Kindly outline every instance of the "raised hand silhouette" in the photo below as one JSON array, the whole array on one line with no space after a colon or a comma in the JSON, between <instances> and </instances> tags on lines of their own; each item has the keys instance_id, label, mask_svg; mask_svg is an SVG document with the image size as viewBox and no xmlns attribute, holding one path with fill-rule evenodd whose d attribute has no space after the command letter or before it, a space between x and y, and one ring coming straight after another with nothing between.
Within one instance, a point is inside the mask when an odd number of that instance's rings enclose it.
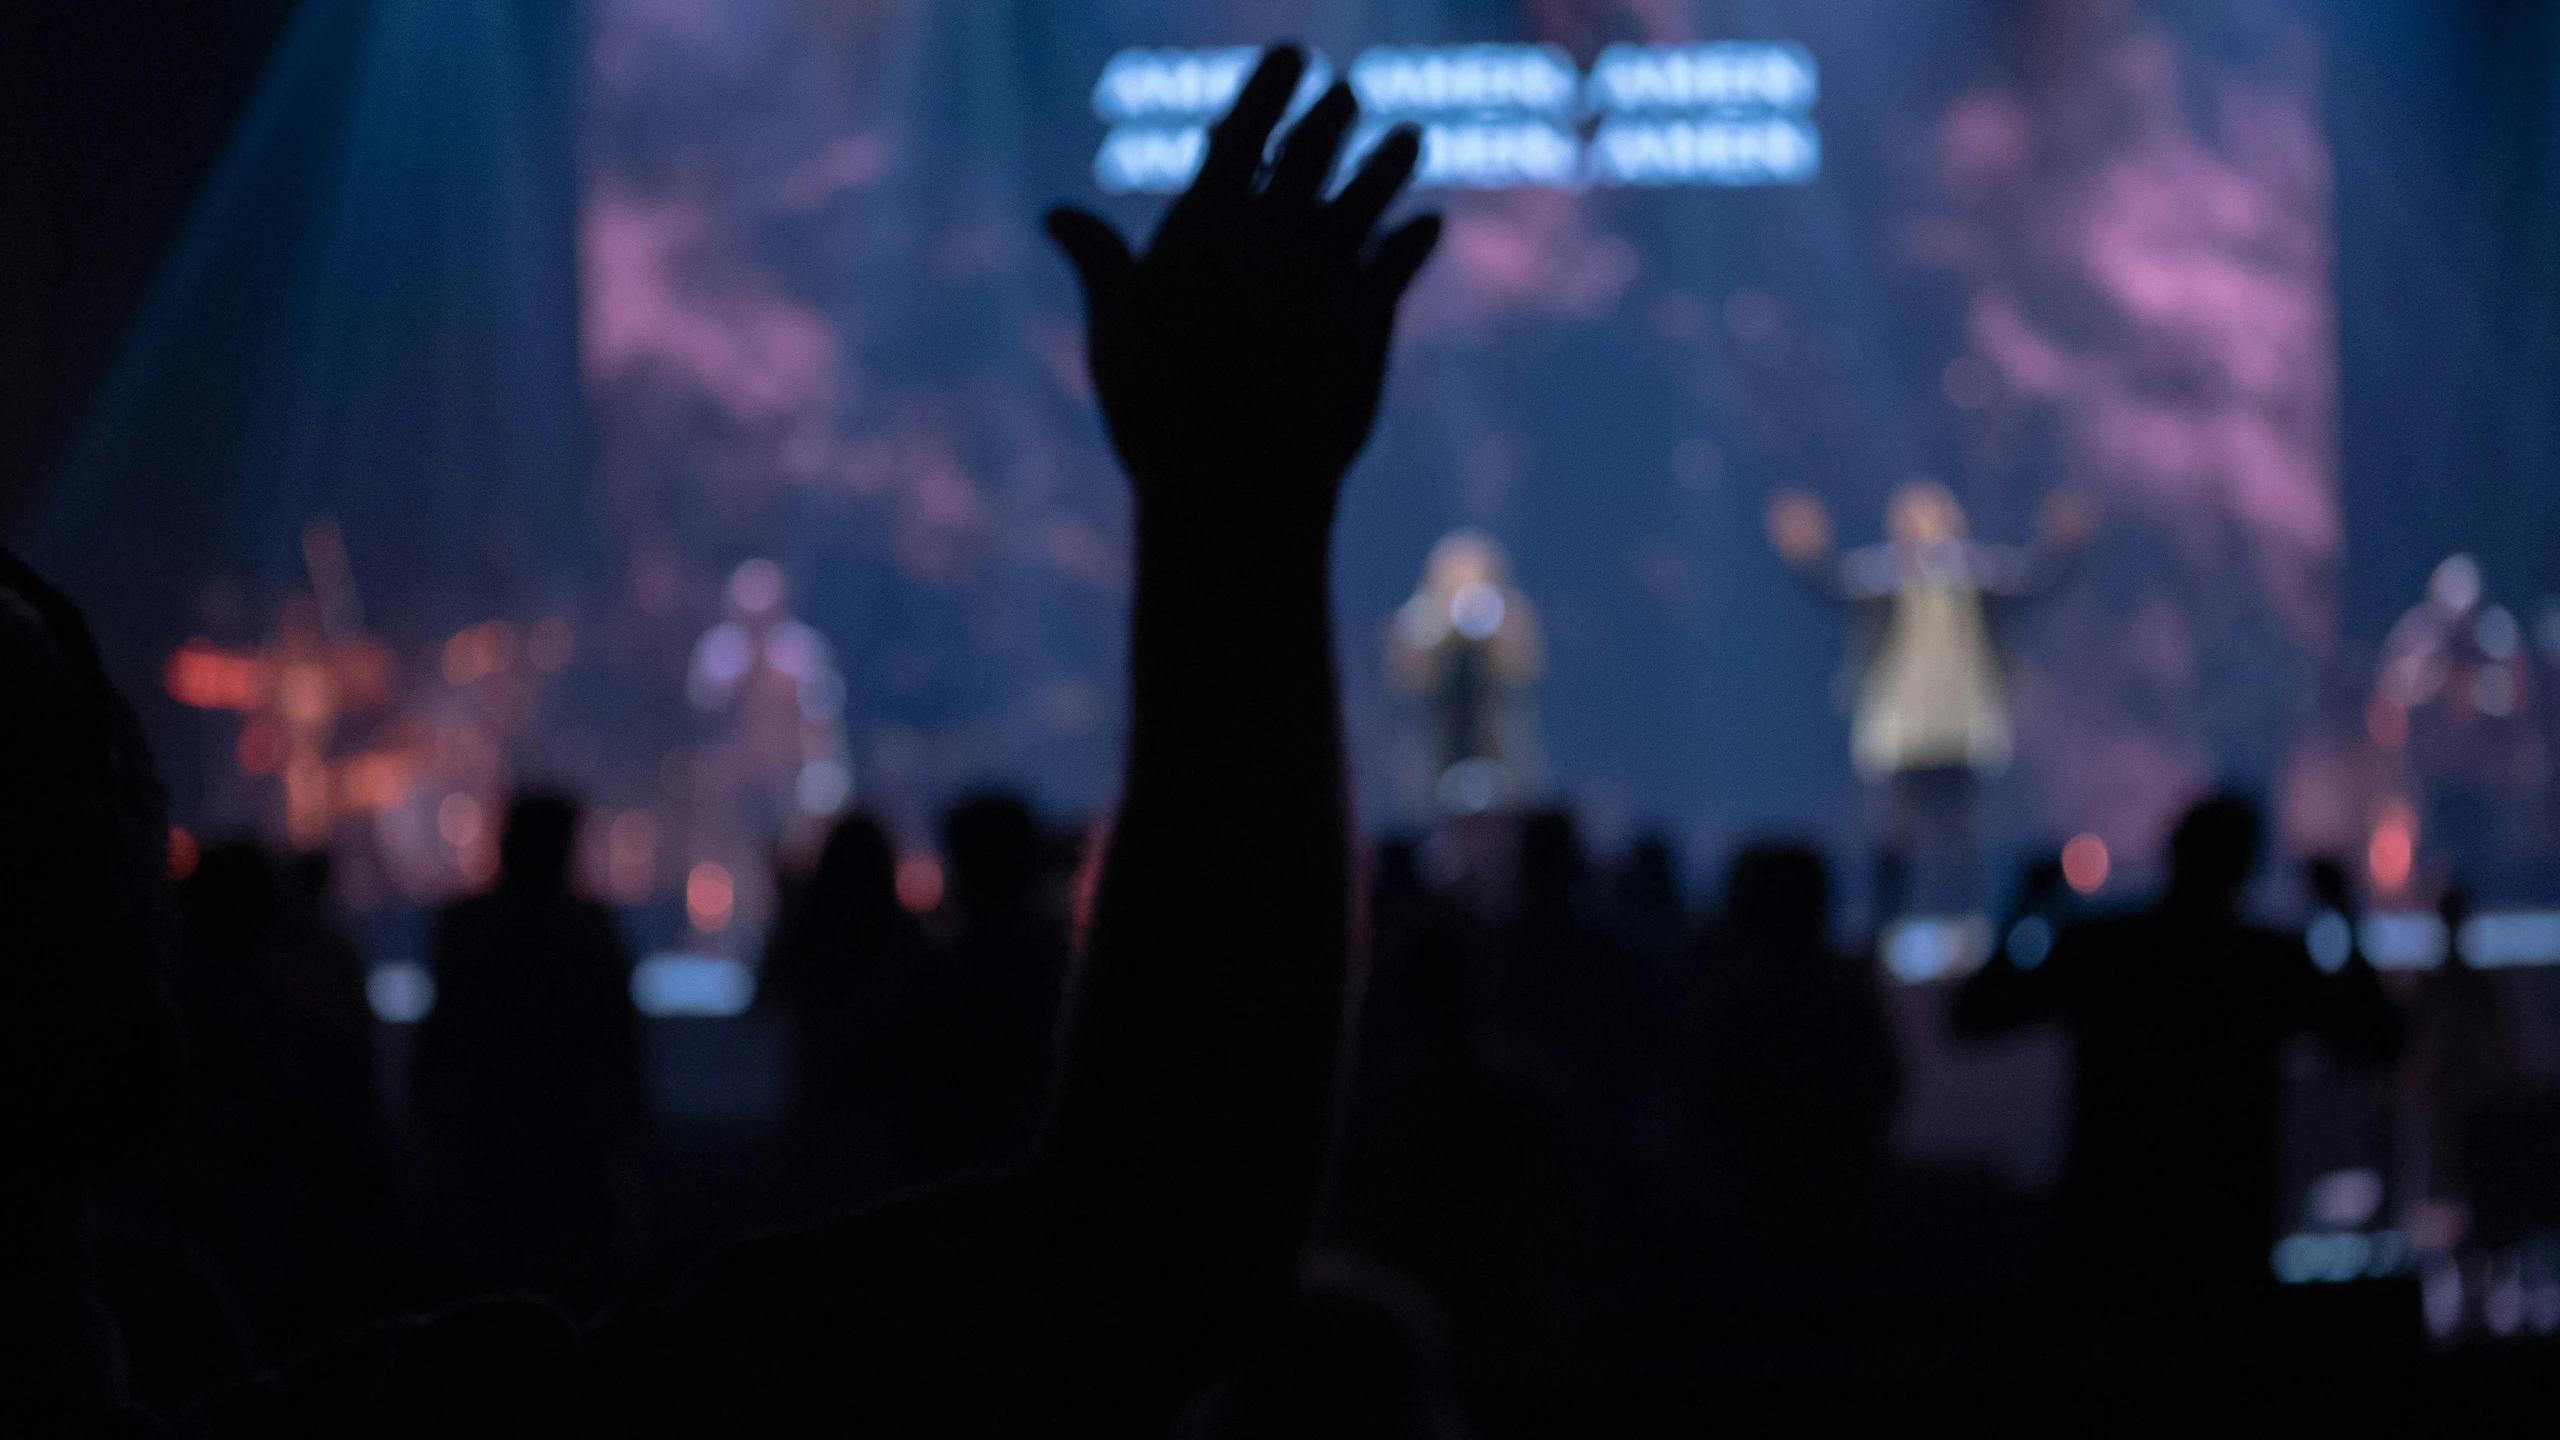
<instances>
[{"instance_id":1,"label":"raised hand silhouette","mask_svg":"<svg viewBox=\"0 0 2560 1440\"><path fill-rule=\"evenodd\" d=\"M1340 86L1320 98L1263 167L1267 142L1304 70L1295 51L1274 50L1245 85L1189 192L1171 206L1147 254L1136 259L1103 222L1077 211L1053 211L1048 222L1085 282L1091 362L1106 422L1133 483L1137 523L1130 651L1131 717L1123 791L1097 888L1041 1170L1069 1213L1090 1215L1117 1312L1145 1318L1131 1345L1215 1367L1244 1332L1286 1304L1322 1170L1350 979L1350 830L1325 562L1336 493L1376 418L1396 301L1438 236L1431 217L1372 238L1419 152L1413 131L1392 132L1335 198L1321 193L1357 107Z\"/></svg>"},{"instance_id":2,"label":"raised hand silhouette","mask_svg":"<svg viewBox=\"0 0 2560 1440\"><path fill-rule=\"evenodd\" d=\"M1348 86L1336 84L1307 111L1266 167L1265 147L1304 71L1301 55L1279 47L1266 55L1215 132L1193 187L1169 208L1144 256L1135 256L1109 223L1074 207L1050 211L1047 228L1076 267L1086 297L1090 364L1103 414L1145 511L1179 506L1184 524L1240 525L1246 534L1277 524L1303 537L1323 535L1341 476L1364 442L1375 418L1396 302L1437 241L1440 220L1430 214L1376 236L1381 216L1413 171L1419 140L1410 127L1390 131L1336 196L1323 193L1357 108Z\"/></svg>"},{"instance_id":3,"label":"raised hand silhouette","mask_svg":"<svg viewBox=\"0 0 2560 1440\"><path fill-rule=\"evenodd\" d=\"M1048 222L1084 278L1092 369L1112 438L1131 477L1137 513L1125 775L1066 1009L1051 1108L1036 1150L1020 1168L953 1181L812 1229L739 1246L696 1277L672 1315L694 1380L634 1382L643 1433L756 1432L758 1418L818 1414L895 1431L929 1415L935 1433L1156 1434L1289 1306L1323 1171L1351 985L1350 829L1326 571L1334 495L1377 414L1395 302L1437 235L1430 219L1372 238L1418 155L1411 132L1392 134L1337 197L1319 193L1356 111L1347 90L1323 96L1264 169L1261 158L1305 62L1285 49L1262 62L1143 258L1095 217L1061 209Z\"/></svg>"},{"instance_id":4,"label":"raised hand silhouette","mask_svg":"<svg viewBox=\"0 0 2560 1440\"><path fill-rule=\"evenodd\" d=\"M609 1315L572 1342L586 1353L573 1370L536 1366L535 1380L592 1408L612 1434L807 1433L1156 1435L1289 1314L1323 1169L1352 988L1350 833L1325 546L1337 489L1377 415L1395 303L1438 234L1432 219L1373 235L1419 153L1411 131L1391 134L1336 197L1320 193L1357 108L1339 87L1317 102L1265 170L1261 159L1305 62L1283 49L1264 59L1142 259L1093 216L1062 209L1048 223L1084 277L1096 388L1138 502L1125 777L1069 993L1050 1110L1033 1153L1015 1166L956 1177L855 1213L729 1246L665 1302ZM384 1355L453 1404L490 1409L471 1385L498 1373L471 1344L531 1353L507 1331L539 1309L481 1305L419 1322L250 1398L287 1407L308 1433L378 1433L392 1386L342 1377Z\"/></svg>"}]
</instances>

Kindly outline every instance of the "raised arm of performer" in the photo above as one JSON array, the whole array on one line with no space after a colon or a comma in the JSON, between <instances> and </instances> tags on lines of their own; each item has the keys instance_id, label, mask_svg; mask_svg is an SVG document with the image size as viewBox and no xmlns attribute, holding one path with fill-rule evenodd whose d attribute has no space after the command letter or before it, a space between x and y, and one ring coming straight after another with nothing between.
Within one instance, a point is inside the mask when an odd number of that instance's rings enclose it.
<instances>
[{"instance_id":1,"label":"raised arm of performer","mask_svg":"<svg viewBox=\"0 0 2560 1440\"><path fill-rule=\"evenodd\" d=\"M2018 546L1975 543L1970 546L1974 584L1986 594L2004 598L2029 598L2059 586L2074 571L2096 530L2096 516L2087 497L2078 491L2063 490L2050 493L2038 509L2034 541Z\"/></svg>"},{"instance_id":2,"label":"raised arm of performer","mask_svg":"<svg viewBox=\"0 0 2560 1440\"><path fill-rule=\"evenodd\" d=\"M1853 590L1841 557L1834 549L1833 522L1828 508L1817 496L1800 489L1785 489L1771 497L1763 519L1772 547L1783 560L1837 598L1869 598Z\"/></svg>"}]
</instances>

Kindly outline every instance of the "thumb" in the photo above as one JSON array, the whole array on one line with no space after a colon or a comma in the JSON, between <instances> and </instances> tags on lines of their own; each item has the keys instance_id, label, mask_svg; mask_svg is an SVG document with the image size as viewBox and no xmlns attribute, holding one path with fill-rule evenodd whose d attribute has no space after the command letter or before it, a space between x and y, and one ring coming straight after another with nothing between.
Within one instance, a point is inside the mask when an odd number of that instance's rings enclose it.
<instances>
[{"instance_id":1,"label":"thumb","mask_svg":"<svg viewBox=\"0 0 2560 1440\"><path fill-rule=\"evenodd\" d=\"M1117 293L1135 265L1125 241L1107 222L1083 210L1062 205L1047 212L1044 228L1076 269L1089 305Z\"/></svg>"}]
</instances>

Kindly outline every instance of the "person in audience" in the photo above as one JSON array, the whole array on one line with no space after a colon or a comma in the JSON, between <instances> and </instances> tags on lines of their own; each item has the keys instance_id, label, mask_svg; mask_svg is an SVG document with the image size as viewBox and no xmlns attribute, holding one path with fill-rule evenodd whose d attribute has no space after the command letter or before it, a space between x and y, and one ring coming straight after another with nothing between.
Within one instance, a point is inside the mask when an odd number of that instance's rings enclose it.
<instances>
[{"instance_id":1,"label":"person in audience","mask_svg":"<svg viewBox=\"0 0 2560 1440\"><path fill-rule=\"evenodd\" d=\"M899 1138L912 1177L926 1179L1019 1160L1035 1138L1054 1063L1057 1006L1068 960L1062 919L1040 906L1040 832L1030 807L1016 796L989 793L964 798L945 816L942 839L950 876L949 909L955 932L909 968L895 1001L894 1079Z\"/></svg>"},{"instance_id":2,"label":"person in audience","mask_svg":"<svg viewBox=\"0 0 2560 1440\"><path fill-rule=\"evenodd\" d=\"M2299 932L2260 928L2241 916L2242 889L2258 866L2263 828L2251 802L2228 794L2199 802L2180 819L2169 841L2167 889L2154 904L2132 913L2079 918L2063 925L2041 958L2014 954L2006 944L1956 992L1951 1021L1960 1036L1991 1036L2050 1019L2068 1028L2074 1049L2071 1133L2052 1247L2053 1311L2083 1355L2114 1365L2238 1365L2263 1342L2275 1234L2280 1056L2289 1037L2312 1032L2347 1063L2388 1065L2400 1044L2400 1021L2370 965L2353 954L2334 975L2317 968Z\"/></svg>"},{"instance_id":3,"label":"person in audience","mask_svg":"<svg viewBox=\"0 0 2560 1440\"><path fill-rule=\"evenodd\" d=\"M182 1068L179 1022L166 983L172 920L166 871L169 835L158 773L130 706L109 682L79 610L5 548L0 548L0 913L8 916L8 942L0 945L0 1434L153 1434L150 1417L129 1403L122 1333L98 1290L89 1235L99 1187L151 1152L175 1116Z\"/></svg>"},{"instance_id":4,"label":"person in audience","mask_svg":"<svg viewBox=\"0 0 2560 1440\"><path fill-rule=\"evenodd\" d=\"M1657 997L1675 997L1685 989L1694 936L1683 893L1678 856L1669 838L1651 831L1638 834L1614 878L1614 929L1640 962L1649 986Z\"/></svg>"},{"instance_id":5,"label":"person in audience","mask_svg":"<svg viewBox=\"0 0 2560 1440\"><path fill-rule=\"evenodd\" d=\"M1647 1264L1642 1231L1635 1218L1643 1191L1641 1123L1658 1071L1657 1024L1644 968L1611 927L1574 822L1565 811L1533 812L1520 822L1516 914L1499 935L1495 1019L1514 1050L1516 1070L1535 1085L1548 1121L1571 1152L1551 1180L1569 1207L1570 1219L1557 1241L1577 1291L1595 1292Z\"/></svg>"},{"instance_id":6,"label":"person in audience","mask_svg":"<svg viewBox=\"0 0 2560 1440\"><path fill-rule=\"evenodd\" d=\"M1872 1284L1878 1253L1871 1244L1888 1178L1890 1130L1900 1106L1905 1068L1871 959L1835 950L1829 935L1831 891L1828 868L1818 851L1799 843L1764 842L1744 847L1728 869L1721 923L1710 938L1680 1071L1683 1146L1702 1202L1696 1212L1711 1288L1728 1306L1723 1321L1736 1341L1802 1358L1809 1349L1843 1350L1873 1309L1858 1298Z\"/></svg>"},{"instance_id":7,"label":"person in audience","mask_svg":"<svg viewBox=\"0 0 2560 1440\"><path fill-rule=\"evenodd\" d=\"M1023 1166L957 1180L826 1226L745 1243L711 1263L652 1323L623 1333L683 1362L622 1370L644 1434L802 1427L985 1433L1158 1433L1289 1306L1328 1138L1350 973L1349 824L1328 596L1328 541L1338 488L1373 424L1396 302L1438 233L1432 218L1373 233L1418 155L1411 130L1393 132L1332 199L1322 191L1357 108L1346 85L1327 90L1264 165L1265 146L1306 66L1297 50L1276 49L1258 66L1145 255L1134 255L1102 220L1068 209L1049 219L1087 294L1089 359L1105 422L1131 482L1137 516L1128 746L1120 804L1103 855L1045 1133Z\"/></svg>"},{"instance_id":8,"label":"person in audience","mask_svg":"<svg viewBox=\"0 0 2560 1440\"><path fill-rule=\"evenodd\" d=\"M1566 1348L1591 1267L1576 1216L1591 1160L1590 1131L1560 1105L1549 1075L1492 1012L1498 938L1450 897L1424 885L1410 841L1381 845L1374 867L1371 941L1357 1052L1323 1225L1327 1242L1412 1277L1444 1312L1462 1388L1483 1413L1519 1413L1550 1381L1553 1360ZM1602 1221L1622 1218L1587 1206Z\"/></svg>"},{"instance_id":9,"label":"person in audience","mask_svg":"<svg viewBox=\"0 0 2560 1440\"><path fill-rule=\"evenodd\" d=\"M829 833L812 874L788 896L781 921L758 972L758 1001L781 1016L788 1033L791 1079L772 1209L782 1218L807 1220L880 1195L894 1184L887 1095L892 994L924 954L924 933L897 896L895 844L877 817L860 811L840 819Z\"/></svg>"},{"instance_id":10,"label":"person in audience","mask_svg":"<svg viewBox=\"0 0 2560 1440\"><path fill-rule=\"evenodd\" d=\"M1376 233L1419 155L1412 129L1391 131L1335 195L1323 191L1358 109L1347 85L1331 87L1264 160L1307 61L1286 47L1268 53L1212 135L1198 175L1139 256L1095 216L1059 209L1048 221L1086 291L1090 371L1137 510L1128 743L1121 800L1102 856L1045 1126L1029 1158L1007 1170L974 1172L838 1219L740 1242L712 1259L667 1301L615 1311L582 1333L534 1301L489 1300L364 1334L207 1407L203 1420L351 1434L499 1421L539 1434L569 1415L628 1436L783 1433L1158 1435L1290 1313L1329 1136L1352 987L1350 828L1328 594L1328 541L1339 487L1374 422L1397 301L1438 236L1431 216Z\"/></svg>"},{"instance_id":11,"label":"person in audience","mask_svg":"<svg viewBox=\"0 0 2560 1440\"><path fill-rule=\"evenodd\" d=\"M352 950L331 942L307 910L314 901L264 847L248 839L209 843L181 888L183 921L176 991L186 1029L189 1085L170 1155L145 1183L127 1187L128 1217L183 1238L216 1265L264 1352L285 1355L376 1314L397 1220L372 1071L369 1028L352 1025L330 992L362 980Z\"/></svg>"},{"instance_id":12,"label":"person in audience","mask_svg":"<svg viewBox=\"0 0 2560 1440\"><path fill-rule=\"evenodd\" d=\"M455 1260L466 1282L484 1287L525 1287L592 1305L611 1282L616 1225L613 1177L616 1152L642 1120L636 1017L629 995L631 961L610 912L571 889L570 865L578 823L578 806L563 794L534 792L513 799L501 830L499 876L490 891L455 902L436 916L432 953L438 998L422 1025L416 1066L420 1108L431 1134Z\"/></svg>"},{"instance_id":13,"label":"person in audience","mask_svg":"<svg viewBox=\"0 0 2560 1440\"><path fill-rule=\"evenodd\" d=\"M1537 1053L1539 1066L1551 1076L1561 1102L1592 1134L1602 1151L1616 1155L1632 1149L1636 1110L1654 1068L1645 980L1637 958L1594 918L1588 863L1571 816L1557 810L1528 815L1521 827L1517 915L1503 940L1502 1006L1508 1027Z\"/></svg>"}]
</instances>

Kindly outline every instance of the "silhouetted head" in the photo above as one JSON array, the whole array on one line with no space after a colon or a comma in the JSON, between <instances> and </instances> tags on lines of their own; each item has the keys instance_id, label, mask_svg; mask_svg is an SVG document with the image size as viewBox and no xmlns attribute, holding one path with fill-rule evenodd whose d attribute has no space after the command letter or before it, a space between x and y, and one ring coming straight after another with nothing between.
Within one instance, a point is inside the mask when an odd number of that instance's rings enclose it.
<instances>
[{"instance_id":1,"label":"silhouetted head","mask_svg":"<svg viewBox=\"0 0 2560 1440\"><path fill-rule=\"evenodd\" d=\"M2466 967L2471 958L2464 953L2461 941L2462 930L2474 913L2473 895L2467 884L2457 881L2445 889L2437 902L2437 914L2443 925L2446 939L2445 964L2455 967Z\"/></svg>"},{"instance_id":2,"label":"silhouetted head","mask_svg":"<svg viewBox=\"0 0 2560 1440\"><path fill-rule=\"evenodd\" d=\"M1929 546L1964 539L1968 530L1965 514L1953 493L1944 485L1932 480L1915 480L1897 488L1889 504L1887 524L1888 538L1898 544Z\"/></svg>"},{"instance_id":3,"label":"silhouetted head","mask_svg":"<svg viewBox=\"0 0 2560 1440\"><path fill-rule=\"evenodd\" d=\"M812 911L848 916L884 913L897 908L895 844L878 818L867 812L854 812L841 818L830 831L807 886Z\"/></svg>"},{"instance_id":4,"label":"silhouetted head","mask_svg":"<svg viewBox=\"0 0 2560 1440\"><path fill-rule=\"evenodd\" d=\"M1640 837L1631 848L1626 862L1625 885L1627 903L1639 909L1656 913L1680 911L1683 907L1677 860L1670 842L1661 835L1649 833Z\"/></svg>"},{"instance_id":5,"label":"silhouetted head","mask_svg":"<svg viewBox=\"0 0 2560 1440\"><path fill-rule=\"evenodd\" d=\"M325 848L294 852L283 867L282 888L286 901L299 913L307 917L328 915L335 902L335 868L332 853Z\"/></svg>"},{"instance_id":6,"label":"silhouetted head","mask_svg":"<svg viewBox=\"0 0 2560 1440\"><path fill-rule=\"evenodd\" d=\"M577 801L561 792L536 791L519 794L510 801L501 835L499 886L519 893L559 893L569 888L569 867L579 820Z\"/></svg>"},{"instance_id":7,"label":"silhouetted head","mask_svg":"<svg viewBox=\"0 0 2560 1440\"><path fill-rule=\"evenodd\" d=\"M1726 882L1725 913L1727 926L1737 940L1774 943L1789 948L1818 947L1824 940L1829 920L1830 888L1827 866L1819 852L1804 843L1766 842L1746 846L1732 862Z\"/></svg>"},{"instance_id":8,"label":"silhouetted head","mask_svg":"<svg viewBox=\"0 0 2560 1440\"><path fill-rule=\"evenodd\" d=\"M1420 846L1413 838L1399 836L1380 840L1373 855L1368 899L1372 916L1381 916L1396 913L1422 896L1425 888L1420 865Z\"/></svg>"},{"instance_id":9,"label":"silhouetted head","mask_svg":"<svg viewBox=\"0 0 2560 1440\"><path fill-rule=\"evenodd\" d=\"M1019 910L1028 904L1039 866L1039 839L1034 812L1020 796L988 791L965 798L946 813L942 826L943 847L950 869L953 899L965 915L997 915Z\"/></svg>"},{"instance_id":10,"label":"silhouetted head","mask_svg":"<svg viewBox=\"0 0 2560 1440\"><path fill-rule=\"evenodd\" d=\"M1586 862L1576 826L1569 813L1559 810L1544 810L1529 814L1521 824L1519 870L1521 899L1525 910L1552 911L1569 907L1585 875Z\"/></svg>"},{"instance_id":11,"label":"silhouetted head","mask_svg":"<svg viewBox=\"0 0 2560 1440\"><path fill-rule=\"evenodd\" d=\"M182 887L181 896L185 931L191 952L198 958L240 955L265 938L281 917L283 898L276 867L265 849L252 841L234 839L208 845Z\"/></svg>"},{"instance_id":12,"label":"silhouetted head","mask_svg":"<svg viewBox=\"0 0 2560 1440\"><path fill-rule=\"evenodd\" d=\"M2228 904L2256 870L2263 841L2263 827L2257 807L2245 797L2223 793L2193 805L2178 822L2169 840L2169 888L2174 899L2217 905Z\"/></svg>"},{"instance_id":13,"label":"silhouetted head","mask_svg":"<svg viewBox=\"0 0 2560 1440\"><path fill-rule=\"evenodd\" d=\"M77 608L0 546L0 808L0 915L7 916L7 942L0 944L0 1197L38 1194L22 1185L76 1185L105 1154L149 1133L176 1094L177 1026L162 985L174 918L169 907L170 831L156 767L130 707L109 682ZM0 1232L33 1214L0 1204Z\"/></svg>"}]
</instances>

